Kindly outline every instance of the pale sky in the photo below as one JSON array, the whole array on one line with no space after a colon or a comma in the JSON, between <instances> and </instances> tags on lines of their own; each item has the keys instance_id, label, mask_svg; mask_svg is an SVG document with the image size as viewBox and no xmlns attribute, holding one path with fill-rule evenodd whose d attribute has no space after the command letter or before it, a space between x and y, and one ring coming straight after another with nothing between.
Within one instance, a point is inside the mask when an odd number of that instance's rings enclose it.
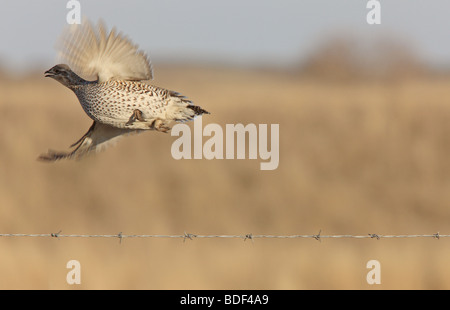
<instances>
[{"instance_id":1,"label":"pale sky","mask_svg":"<svg viewBox=\"0 0 450 310\"><path fill-rule=\"evenodd\" d=\"M159 1L141 0L80 0L82 16L94 21L102 18L108 27L115 26L148 53L154 63L173 60L182 61L205 61L241 65L257 65L261 63L287 66L308 56L324 38L336 33L351 33L366 41L382 32L395 36L417 48L417 52L425 61L438 66L450 66L450 0L381 0L381 25L368 25L366 21L367 9L365 0L229 0L225 1L203 0L163 0ZM32 66L45 68L52 65L56 56L54 45L66 22L66 16L69 11L66 7L68 0L0 0L0 64L13 69L26 68Z\"/></svg>"}]
</instances>

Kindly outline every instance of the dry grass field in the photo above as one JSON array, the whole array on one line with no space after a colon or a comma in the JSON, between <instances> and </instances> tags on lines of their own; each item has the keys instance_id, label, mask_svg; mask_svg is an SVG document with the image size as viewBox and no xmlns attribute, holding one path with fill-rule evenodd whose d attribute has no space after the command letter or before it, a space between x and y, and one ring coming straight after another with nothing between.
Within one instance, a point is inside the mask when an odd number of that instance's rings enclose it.
<instances>
[{"instance_id":1,"label":"dry grass field","mask_svg":"<svg viewBox=\"0 0 450 310\"><path fill-rule=\"evenodd\" d=\"M316 234L321 230L323 234L450 234L450 79L422 77L366 81L325 81L278 72L211 67L179 66L157 66L154 84L179 91L213 114L203 116L203 124L280 124L280 164L276 171L259 170L260 160L174 160L171 156L171 144L177 138L165 134L150 132L125 138L115 146L81 161L64 161L51 164L36 161L37 156L48 149L65 150L87 130L91 123L70 91L41 73L20 79L0 77L0 233L55 233L61 230L65 234L157 234L178 235L186 232L196 234ZM237 239L128 239L48 238L2 237L0 241L0 289L450 289L450 239L322 239L258 239L245 241ZM373 258L381 262L381 285L368 285L366 263ZM66 263L74 258L81 263L81 285L68 285Z\"/></svg>"}]
</instances>

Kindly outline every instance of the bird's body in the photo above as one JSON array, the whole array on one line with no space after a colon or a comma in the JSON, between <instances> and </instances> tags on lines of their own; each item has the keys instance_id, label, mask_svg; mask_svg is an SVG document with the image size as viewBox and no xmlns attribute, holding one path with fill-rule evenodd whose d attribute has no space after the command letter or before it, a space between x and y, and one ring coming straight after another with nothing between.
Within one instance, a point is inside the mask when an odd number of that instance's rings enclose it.
<instances>
[{"instance_id":1,"label":"bird's body","mask_svg":"<svg viewBox=\"0 0 450 310\"><path fill-rule=\"evenodd\" d=\"M70 89L76 94L83 109L94 122L86 134L73 145L75 149L68 153L50 151L46 154L39 156L43 160L52 161L65 158L79 158L93 151L97 151L110 142L126 134L147 130L153 130L164 132L170 130L169 124L173 121L186 121L191 120L196 116L209 113L200 107L193 105L191 101L177 92L151 85L149 81L153 78L152 68L146 55L141 51L125 37L116 33L114 29L107 35L103 25L99 24L97 32L88 21L81 25L77 25L64 33L62 46L60 52L64 59L71 67L65 64L57 65L45 72L45 77L51 77ZM94 81L87 80L77 74L97 77ZM72 71L71 66L76 72Z\"/></svg>"},{"instance_id":2,"label":"bird's body","mask_svg":"<svg viewBox=\"0 0 450 310\"><path fill-rule=\"evenodd\" d=\"M183 121L192 119L195 115L194 111L187 107L191 106L191 101L175 92L138 81L120 81L109 81L101 83L91 82L84 84L70 87L74 92L78 98L81 105L88 116L95 121L96 121L119 128L136 129L150 129L155 120L173 121ZM142 120L130 123L129 120L135 110L139 110L142 114Z\"/></svg>"}]
</instances>

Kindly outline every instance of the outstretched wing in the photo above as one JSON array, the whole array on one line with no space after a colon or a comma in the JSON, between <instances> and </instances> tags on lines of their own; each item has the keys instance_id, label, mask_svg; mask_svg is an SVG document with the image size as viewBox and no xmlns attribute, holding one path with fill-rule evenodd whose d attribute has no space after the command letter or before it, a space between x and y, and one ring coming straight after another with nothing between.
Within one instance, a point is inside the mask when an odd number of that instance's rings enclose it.
<instances>
[{"instance_id":1,"label":"outstretched wing","mask_svg":"<svg viewBox=\"0 0 450 310\"><path fill-rule=\"evenodd\" d=\"M104 82L110 80L149 80L153 79L152 67L149 59L143 51L138 50L138 46L134 44L125 36L116 32L114 27L108 35L103 23L99 22L96 28L86 19L80 24L69 25L63 32L57 46L59 53L60 61L69 65L73 71L86 79L91 80L98 79L99 82Z\"/></svg>"},{"instance_id":2,"label":"outstretched wing","mask_svg":"<svg viewBox=\"0 0 450 310\"><path fill-rule=\"evenodd\" d=\"M78 159L86 155L91 152L96 152L117 141L122 135L139 132L136 130L118 128L103 124L94 121L88 132L84 135L75 143L70 147L76 147L73 151L68 153L62 152L57 152L50 150L47 154L43 154L37 159L44 161L54 161L62 159Z\"/></svg>"}]
</instances>

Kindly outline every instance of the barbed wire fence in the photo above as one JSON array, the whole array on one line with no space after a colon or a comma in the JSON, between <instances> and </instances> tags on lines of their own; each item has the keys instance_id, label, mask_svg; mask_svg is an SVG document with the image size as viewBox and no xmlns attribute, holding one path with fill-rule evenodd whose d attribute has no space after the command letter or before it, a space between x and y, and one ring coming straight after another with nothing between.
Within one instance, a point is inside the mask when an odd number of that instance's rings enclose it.
<instances>
[{"instance_id":1,"label":"barbed wire fence","mask_svg":"<svg viewBox=\"0 0 450 310\"><path fill-rule=\"evenodd\" d=\"M209 238L240 239L244 241L248 240L263 239L313 239L320 241L323 239L374 239L378 240L383 239L394 239L417 238L430 238L434 239L449 238L450 235L442 234L438 232L433 234L414 234L392 235L385 235L370 233L363 235L352 235L348 234L336 235L322 235L320 230L318 234L306 235L272 235L260 234L226 235L209 235L193 234L184 232L183 234L177 235L138 234L132 234L128 235L121 232L117 234L62 234L62 230L57 233L37 234L0 234L0 238L13 237L44 238L118 238L121 244L123 239L132 238L167 238L182 239L184 243L187 240L191 240L199 238Z\"/></svg>"}]
</instances>

